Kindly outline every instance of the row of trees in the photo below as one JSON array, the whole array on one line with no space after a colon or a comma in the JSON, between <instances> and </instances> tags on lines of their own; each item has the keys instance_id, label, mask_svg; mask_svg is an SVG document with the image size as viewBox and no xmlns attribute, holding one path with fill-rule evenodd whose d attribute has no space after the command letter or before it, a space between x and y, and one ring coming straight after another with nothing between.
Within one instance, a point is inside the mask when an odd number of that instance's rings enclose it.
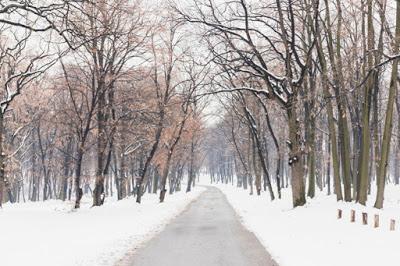
<instances>
[{"instance_id":1,"label":"row of trees","mask_svg":"<svg viewBox=\"0 0 400 266\"><path fill-rule=\"evenodd\" d=\"M400 143L399 134L392 134L393 124L399 128L398 65L400 37L400 5L398 1L374 0L351 1L321 0L274 0L264 1L236 0L232 1L192 0L190 8L178 8L182 19L199 28L210 58L217 70L213 79L213 90L206 94L218 94L225 111L218 125L210 130L209 135L216 135L222 145L216 148L214 137L208 137L208 169L213 178L229 181L235 171L240 186L246 188L248 183L253 193L253 181L257 193L261 192L263 185L273 199L280 196L281 188L291 183L294 207L306 204L306 196L314 197L316 188L328 187L329 194L332 185L338 200L355 201L365 205L372 187L376 180L377 194L374 207L383 208L385 184L390 181L399 183L399 165Z\"/></svg>"},{"instance_id":2,"label":"row of trees","mask_svg":"<svg viewBox=\"0 0 400 266\"><path fill-rule=\"evenodd\" d=\"M376 208L383 207L385 184L390 180L399 183L400 134L392 135L393 124L399 128L398 67L400 36L400 6L387 0L340 1L336 0L235 0L231 1L191 0L184 3L176 1L152 6L140 1L119 0L73 1L60 0L41 5L32 0L0 2L0 68L2 90L0 108L0 199L14 201L25 197L34 200L58 197L74 199L78 209L83 193L92 193L94 206L103 205L106 194L112 194L114 186L120 199L134 193L139 203L144 191L160 192L160 201L164 200L167 184L171 191L179 189L184 171L188 174L188 191L202 162L200 147L208 149L208 167L213 177L232 181L234 172L243 187L255 188L257 193L267 189L272 200L281 196L281 187L291 185L294 207L306 204L306 194L312 198L317 187L332 186L338 200L355 201L365 205L374 180L377 187ZM206 95L218 95L223 111L219 125L208 130L208 137L203 139L203 113Z\"/></svg>"},{"instance_id":3,"label":"row of trees","mask_svg":"<svg viewBox=\"0 0 400 266\"><path fill-rule=\"evenodd\" d=\"M209 67L198 63L194 50L187 41L184 24L174 21L174 12L166 6L148 7L140 1L116 0L76 1L57 1L39 6L35 1L4 1L0 3L1 67L0 160L0 204L5 201L61 199L75 200L75 208L79 208L82 196L88 192L93 198L93 206L103 205L106 196L116 194L119 200L133 194L139 203L144 192L160 193L160 202L164 201L167 189L172 193L181 189L182 178L188 173L190 179L185 190L190 191L200 167L199 151L203 129L202 104L196 101L196 95L207 82Z\"/></svg>"}]
</instances>

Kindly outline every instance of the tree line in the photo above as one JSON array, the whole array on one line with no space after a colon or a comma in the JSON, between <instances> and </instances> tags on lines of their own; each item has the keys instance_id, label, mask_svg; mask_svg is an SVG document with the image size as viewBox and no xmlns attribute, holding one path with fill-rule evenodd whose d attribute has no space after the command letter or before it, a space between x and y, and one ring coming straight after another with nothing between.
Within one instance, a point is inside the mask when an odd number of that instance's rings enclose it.
<instances>
[{"instance_id":1,"label":"tree line","mask_svg":"<svg viewBox=\"0 0 400 266\"><path fill-rule=\"evenodd\" d=\"M0 106L0 197L1 201L40 200L55 198L74 200L77 209L83 194L91 194L94 206L102 205L106 196L116 193L119 200L133 194L139 204L145 191L160 193L160 201L164 200L168 188L171 193L180 189L183 177L188 175L187 192L191 189L204 161L212 180L233 181L236 175L238 185L258 194L267 190L271 199L281 198L281 188L291 187L293 206L302 206L320 190L325 188L339 200L355 201L365 205L372 190L376 185L375 207L383 208L385 186L388 182L399 183L400 134L392 128L399 129L398 68L400 36L400 9L398 2L383 0L342 1L336 0L244 0L222 1L210 0L168 1L153 4L137 0L56 1L40 5L34 0L0 2L1 41L0 46L1 99ZM218 122L206 128L205 115L211 96L219 102Z\"/></svg>"},{"instance_id":2,"label":"tree line","mask_svg":"<svg viewBox=\"0 0 400 266\"><path fill-rule=\"evenodd\" d=\"M212 179L228 182L233 180L233 173L237 175L238 185L253 192L253 185L257 194L263 190L267 190L272 200L281 196L281 189L291 184L294 207L305 205L307 196L313 199L316 189L328 188L328 193L335 193L338 200L355 201L365 206L372 187L377 188L375 208L383 208L385 186L388 182L399 183L399 171L400 139L398 134L400 109L398 91L398 69L400 34L400 9L398 1L283 0L259 1L242 0L228 1L192 0L189 9L177 8L183 20L199 28L210 59L216 68L212 89L203 95L218 95L224 111L220 122L207 133L207 167Z\"/></svg>"},{"instance_id":3,"label":"tree line","mask_svg":"<svg viewBox=\"0 0 400 266\"><path fill-rule=\"evenodd\" d=\"M181 190L184 176L190 176L185 189L188 193L198 174L202 155L199 151L204 128L203 103L196 100L196 95L207 83L209 67L197 60L194 48L190 45L184 24L174 19L174 10L168 5L148 6L142 1L115 0L71 1L58 0L40 4L36 1L0 1L0 82L1 86L0 121L0 207L2 202L38 201L52 199L73 200L75 208L79 208L83 195L87 194L93 198L93 207L102 205L106 197L116 195L119 200L134 195L139 204L145 192L160 194L160 202L164 201L166 194Z\"/></svg>"}]
</instances>

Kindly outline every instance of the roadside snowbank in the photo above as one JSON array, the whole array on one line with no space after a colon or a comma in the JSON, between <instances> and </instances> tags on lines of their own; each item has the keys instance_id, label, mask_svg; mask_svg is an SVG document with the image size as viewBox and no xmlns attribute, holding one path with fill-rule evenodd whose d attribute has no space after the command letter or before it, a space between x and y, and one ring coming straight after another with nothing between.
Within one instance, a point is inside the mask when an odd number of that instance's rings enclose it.
<instances>
[{"instance_id":1,"label":"roadside snowbank","mask_svg":"<svg viewBox=\"0 0 400 266\"><path fill-rule=\"evenodd\" d=\"M125 255L129 251L161 230L168 222L182 211L186 206L203 192L205 188L197 187L190 193L180 192L168 197L164 203L158 204L158 195L146 194L143 198L143 203L138 205L133 198L120 201L106 199L105 205L101 207L90 208L91 198L85 198L82 203L82 208L78 211L71 211L73 205L60 201L32 202L12 205L7 204L0 211L0 250L1 266L39 265L44 266L71 266L80 265L89 266L112 265Z\"/></svg>"},{"instance_id":2,"label":"roadside snowbank","mask_svg":"<svg viewBox=\"0 0 400 266\"><path fill-rule=\"evenodd\" d=\"M264 193L260 196L249 196L248 192L230 185L215 185L222 190L231 204L242 219L244 225L257 236L276 261L282 266L352 266L356 265L369 266L398 266L400 259L400 187L388 186L385 195L385 209L379 210L372 208L374 196L370 196L369 208L357 204L351 203L336 202L335 196L327 196L323 193L320 193L304 207L292 209L291 194L288 189L283 191L283 199L271 202L267 193ZM380 215L380 228L373 228L373 217L376 213ZM362 225L361 212L368 212L368 225ZM389 231L389 219L396 219L396 231ZM356 210L356 223L350 223L350 209ZM337 220L337 208L343 209L343 220Z\"/></svg>"}]
</instances>

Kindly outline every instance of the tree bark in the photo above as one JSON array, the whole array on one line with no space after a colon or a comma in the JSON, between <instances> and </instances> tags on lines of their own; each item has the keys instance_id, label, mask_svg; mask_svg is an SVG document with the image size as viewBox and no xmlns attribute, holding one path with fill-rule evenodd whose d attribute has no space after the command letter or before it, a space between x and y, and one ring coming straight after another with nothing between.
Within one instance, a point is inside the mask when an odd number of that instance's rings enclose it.
<instances>
[{"instance_id":1,"label":"tree bark","mask_svg":"<svg viewBox=\"0 0 400 266\"><path fill-rule=\"evenodd\" d=\"M377 194L376 198L375 207L381 209L383 206L386 175L389 157L391 137L392 136L393 120L394 106L394 102L396 97L397 87L398 67L399 59L394 59L392 67L391 80L389 90L389 94L383 136L381 150L381 157L379 163L377 178ZM400 40L400 4L397 0L396 15L396 28L395 41L393 51L394 54L398 54L399 50Z\"/></svg>"},{"instance_id":2,"label":"tree bark","mask_svg":"<svg viewBox=\"0 0 400 266\"><path fill-rule=\"evenodd\" d=\"M83 148L80 144L77 150L76 166L75 171L75 209L81 208L80 207L80 202L83 195L83 191L81 187L81 170L83 158Z\"/></svg>"},{"instance_id":3,"label":"tree bark","mask_svg":"<svg viewBox=\"0 0 400 266\"><path fill-rule=\"evenodd\" d=\"M305 192L304 175L304 167L302 162L301 139L301 134L299 122L297 114L296 105L296 101L292 95L289 104L289 108L287 109L289 128L289 164L291 168L292 174L291 184L292 186L292 198L294 207L303 206L306 202Z\"/></svg>"},{"instance_id":4,"label":"tree bark","mask_svg":"<svg viewBox=\"0 0 400 266\"><path fill-rule=\"evenodd\" d=\"M358 197L357 199L360 204L365 205L367 200L368 192L369 179L370 179L368 166L370 151L370 110L371 93L374 85L374 75L369 75L367 82L364 86L363 96L362 115L362 129L361 133L362 135L360 156L359 163L359 176L358 178L359 182ZM374 50L374 42L373 13L373 0L368 0L367 3L368 12L367 13L368 37L368 51L366 51L368 54L368 69L372 69L373 65L374 65L372 52L368 52Z\"/></svg>"},{"instance_id":5,"label":"tree bark","mask_svg":"<svg viewBox=\"0 0 400 266\"><path fill-rule=\"evenodd\" d=\"M153 158L157 150L161 137L164 127L164 122L165 112L164 107L161 107L160 114L160 116L157 128L155 137L155 141L153 143L152 148L150 151L149 155L148 155L142 171L141 172L140 177L136 185L137 193L136 197L136 201L137 203L141 203L141 198L143 193L144 187L144 182L148 169Z\"/></svg>"}]
</instances>

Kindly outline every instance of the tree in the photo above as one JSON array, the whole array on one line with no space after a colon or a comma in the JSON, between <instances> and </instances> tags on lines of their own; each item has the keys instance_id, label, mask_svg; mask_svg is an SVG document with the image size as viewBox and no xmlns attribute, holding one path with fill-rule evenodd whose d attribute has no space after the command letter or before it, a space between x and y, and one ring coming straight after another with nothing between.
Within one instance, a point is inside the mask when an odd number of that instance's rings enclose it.
<instances>
[{"instance_id":1,"label":"tree","mask_svg":"<svg viewBox=\"0 0 400 266\"><path fill-rule=\"evenodd\" d=\"M263 90L258 90L249 86L230 90L247 90L263 95L279 103L286 111L288 119L287 124L289 131L289 162L292 172L293 206L303 206L306 201L305 197L304 170L302 159L303 155L302 146L302 131L299 122L299 93L310 62L310 54L314 45L314 41L306 45L306 50L298 49L295 25L298 20L294 12L300 7L289 0L285 7L281 1L277 0L275 7L254 4L250 10L246 1L231 1L221 5L217 5L212 1L194 1L193 12L178 11L183 19L191 23L203 26L205 30L204 36L208 41L211 52L215 58L214 63L226 65L230 72L237 72L258 78L263 82ZM271 32L268 28L275 23L279 24L277 29L271 27ZM262 40L263 45L257 45L256 40ZM278 40L282 44L279 48L274 40ZM265 12L270 12L275 15L271 18ZM230 13L223 10L237 10L237 12ZM287 9L287 17L282 13ZM228 47L220 47L224 44Z\"/></svg>"},{"instance_id":2,"label":"tree","mask_svg":"<svg viewBox=\"0 0 400 266\"><path fill-rule=\"evenodd\" d=\"M377 186L378 190L375 204L375 208L381 209L383 207L384 195L384 191L386 180L386 176L390 149L390 145L392 133L393 123L394 103L396 96L397 86L398 66L399 60L395 58L392 65L392 71L391 75L388 100L385 120L383 137L381 147L381 156L380 158L377 176ZM399 54L400 38L400 3L396 2L396 21L395 38L393 46L393 54Z\"/></svg>"},{"instance_id":3,"label":"tree","mask_svg":"<svg viewBox=\"0 0 400 266\"><path fill-rule=\"evenodd\" d=\"M35 55L26 54L27 48L27 43L31 35L31 32L25 32L20 35L12 30L15 29L3 29L2 34L13 34L12 37L8 38L7 43L0 45L0 72L4 73L0 81L2 89L1 94L2 99L0 103L0 206L2 201L4 188L7 189L9 197L11 197L10 184L5 175L5 159L6 155L3 147L4 143L4 131L5 133L4 123L5 115L8 110L10 105L21 92L26 87L34 80L44 73L54 62L47 53L47 51L41 51Z\"/></svg>"}]
</instances>

